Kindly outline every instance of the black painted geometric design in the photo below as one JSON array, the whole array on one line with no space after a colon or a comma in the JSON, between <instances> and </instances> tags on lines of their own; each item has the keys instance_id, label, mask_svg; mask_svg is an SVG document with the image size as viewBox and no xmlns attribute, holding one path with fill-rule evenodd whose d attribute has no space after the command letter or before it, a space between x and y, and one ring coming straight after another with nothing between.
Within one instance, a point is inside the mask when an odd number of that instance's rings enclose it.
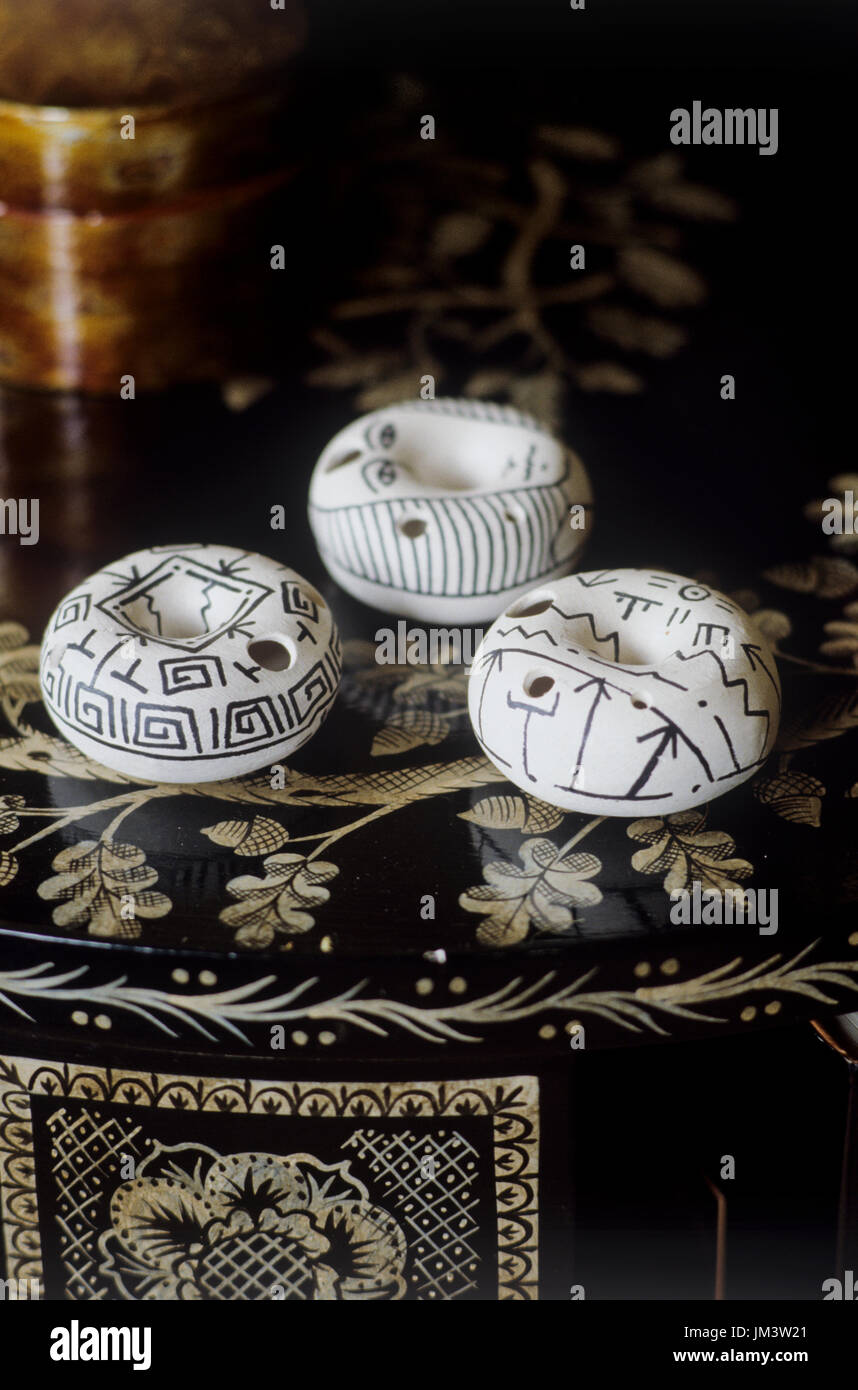
<instances>
[{"instance_id":1,"label":"black painted geometric design","mask_svg":"<svg viewBox=\"0 0 858 1390\"><path fill-rule=\"evenodd\" d=\"M89 616L91 600L89 593L75 595L63 604L58 613L53 626L54 631L70 624L85 620Z\"/></svg>"},{"instance_id":2,"label":"black painted geometric design","mask_svg":"<svg viewBox=\"0 0 858 1390\"><path fill-rule=\"evenodd\" d=\"M201 744L194 711L187 707L167 706L152 703L141 703L136 708L133 743L138 747L172 753L191 751L201 752Z\"/></svg>"},{"instance_id":3,"label":"black painted geometric design","mask_svg":"<svg viewBox=\"0 0 858 1390\"><path fill-rule=\"evenodd\" d=\"M318 621L318 606L313 600L309 598L301 586L292 581L284 580L281 584L282 601L284 613L297 615L314 622Z\"/></svg>"},{"instance_id":4,"label":"black painted geometric design","mask_svg":"<svg viewBox=\"0 0 858 1390\"><path fill-rule=\"evenodd\" d=\"M208 689L216 685L225 686L226 681L221 660L216 656L198 656L194 657L165 658L159 662L163 694L170 695L200 689Z\"/></svg>"},{"instance_id":5,"label":"black painted geometric design","mask_svg":"<svg viewBox=\"0 0 858 1390\"><path fill-rule=\"evenodd\" d=\"M610 571L573 577L584 590L607 587L618 606L616 630L600 632L592 605L565 611L553 594L531 629L519 618L497 628L497 644L483 649L475 669L484 679L473 725L479 742L496 766L511 766L492 740L518 722L523 771L535 783L534 766L543 766L552 741L545 722L558 719L575 728L577 742L568 773L555 777L552 784L559 790L592 799L653 804L672 795L667 774L682 754L690 763L701 786L721 786L760 767L770 752L781 697L776 672L768 668L763 651L740 621L737 640L727 623L696 621L693 639L690 625L681 632L692 610L677 604L664 624L689 650L675 647L670 677L648 663L636 664L634 656L623 658L620 645L625 624L633 624L654 608L670 607L669 603L613 586L623 581ZM634 766L622 765L617 784L585 785L587 744L609 738L612 699L635 699L642 680L650 693L640 701ZM538 660L551 677L546 692L514 697L503 670L524 658ZM712 590L658 572L637 577L638 584L663 590L676 589L687 605L712 598ZM550 631L548 613L557 614L566 626L586 622L589 632L584 649ZM706 716L699 714L708 701L694 700L694 737L685 729L690 697L710 687L720 697ZM504 688L505 722L500 724L487 697L488 685ZM761 671L771 688L771 696L758 706L753 702L752 681ZM555 686L556 675L571 672L576 682L571 696L561 701ZM743 734L744 758L738 759L731 732ZM715 594L718 608L730 614L741 611ZM729 709L729 727L718 715L718 709ZM509 637L520 636L522 645L511 645ZM605 652L604 658L595 651L597 643Z\"/></svg>"},{"instance_id":6,"label":"black painted geometric design","mask_svg":"<svg viewBox=\"0 0 858 1390\"><path fill-rule=\"evenodd\" d=\"M271 588L242 576L226 574L194 559L176 556L161 562L145 575L131 580L115 593L95 605L124 627L151 640L162 641L177 649L191 652L198 651L217 639L219 635L244 619L262 600L273 592ZM184 631L171 635L175 628L170 614L178 610L185 616Z\"/></svg>"},{"instance_id":7,"label":"black painted geometric design","mask_svg":"<svg viewBox=\"0 0 858 1390\"><path fill-rule=\"evenodd\" d=\"M114 739L116 735L115 722L114 701L113 696L79 682L75 690L75 721L82 731L99 738Z\"/></svg>"},{"instance_id":8,"label":"black painted geometric design","mask_svg":"<svg viewBox=\"0 0 858 1390\"><path fill-rule=\"evenodd\" d=\"M334 696L336 689L336 679L324 661L318 660L305 674L300 681L290 688L288 694L296 721L300 724L306 721L316 710L318 706Z\"/></svg>"},{"instance_id":9,"label":"black painted geometric design","mask_svg":"<svg viewBox=\"0 0 858 1390\"><path fill-rule=\"evenodd\" d=\"M275 733L283 734L283 726L271 697L267 696L258 696L243 700L231 702L225 712L224 745L228 748L242 747L263 739L270 739Z\"/></svg>"}]
</instances>

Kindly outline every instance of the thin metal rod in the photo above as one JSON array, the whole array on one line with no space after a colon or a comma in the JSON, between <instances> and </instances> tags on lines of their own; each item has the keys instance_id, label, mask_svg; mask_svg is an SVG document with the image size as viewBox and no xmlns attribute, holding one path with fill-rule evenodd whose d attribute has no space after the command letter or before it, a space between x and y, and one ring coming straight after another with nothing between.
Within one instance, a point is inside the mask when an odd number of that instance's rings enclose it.
<instances>
[{"instance_id":1,"label":"thin metal rod","mask_svg":"<svg viewBox=\"0 0 858 1390\"><path fill-rule=\"evenodd\" d=\"M723 1302L725 1295L726 1273L727 1233L727 1200L725 1195L711 1180L705 1173L704 1178L717 1203L714 1300Z\"/></svg>"}]
</instances>

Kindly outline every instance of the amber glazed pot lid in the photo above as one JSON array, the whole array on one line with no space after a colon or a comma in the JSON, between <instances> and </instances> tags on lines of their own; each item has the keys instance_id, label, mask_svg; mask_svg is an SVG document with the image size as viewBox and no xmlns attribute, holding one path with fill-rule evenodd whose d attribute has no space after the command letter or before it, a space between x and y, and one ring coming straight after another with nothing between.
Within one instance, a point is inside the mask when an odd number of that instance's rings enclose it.
<instances>
[{"instance_id":1,"label":"amber glazed pot lid","mask_svg":"<svg viewBox=\"0 0 858 1390\"><path fill-rule=\"evenodd\" d=\"M281 8L248 4L243 0L124 0L120 7L115 0L39 0L39 4L22 7L19 0L0 0L0 97L32 106L135 109L145 106L175 107L222 100L268 86L272 77L303 47L306 30L303 0L280 0Z\"/></svg>"}]
</instances>

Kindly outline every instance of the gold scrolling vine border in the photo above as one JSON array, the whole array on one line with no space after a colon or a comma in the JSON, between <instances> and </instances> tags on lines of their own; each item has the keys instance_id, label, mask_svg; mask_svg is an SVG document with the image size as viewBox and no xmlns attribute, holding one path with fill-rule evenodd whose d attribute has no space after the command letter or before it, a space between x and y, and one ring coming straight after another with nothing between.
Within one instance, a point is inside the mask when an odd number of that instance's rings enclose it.
<instances>
[{"instance_id":1,"label":"gold scrolling vine border","mask_svg":"<svg viewBox=\"0 0 858 1390\"><path fill-rule=\"evenodd\" d=\"M571 1016L566 1027L574 1029L578 1015L588 1014L629 1032L671 1036L658 1018L723 1025L726 1017L701 1010L752 994L797 996L831 1007L840 1001L824 990L858 991L858 960L808 963L805 958L821 944L817 938L785 962L781 952L744 968L741 955L687 980L623 990L584 991L583 987L599 973L596 966L568 984L556 984L557 972L549 971L529 984L519 975L488 993L448 1005L419 1005L385 996L362 993L372 982L366 978L330 997L309 1002L301 998L321 983L316 975L283 992L270 992L278 978L271 974L224 991L196 994L130 985L124 976L88 987L82 981L90 966L50 974L53 962L0 973L0 1003L31 1022L36 1022L22 1001L70 1002L128 1012L173 1039L181 1036L171 1022L215 1042L218 1028L247 1045L253 1042L239 1024L265 1026L326 1023L358 1029L387 1039L396 1029L436 1045L485 1042L488 1030L554 1012ZM851 934L849 944L858 945L858 933Z\"/></svg>"}]
</instances>

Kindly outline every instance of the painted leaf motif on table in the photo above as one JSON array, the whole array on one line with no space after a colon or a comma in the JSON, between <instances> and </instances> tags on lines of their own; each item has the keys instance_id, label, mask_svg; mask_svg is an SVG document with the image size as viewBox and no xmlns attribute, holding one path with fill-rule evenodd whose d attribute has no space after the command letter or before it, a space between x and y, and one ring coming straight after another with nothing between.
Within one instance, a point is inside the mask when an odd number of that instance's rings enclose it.
<instances>
[{"instance_id":1,"label":"painted leaf motif on table","mask_svg":"<svg viewBox=\"0 0 858 1390\"><path fill-rule=\"evenodd\" d=\"M20 724L18 737L0 738L0 767L11 771L32 772L50 776L83 780L145 785L137 779L107 768L89 758L64 739L52 736Z\"/></svg>"},{"instance_id":2,"label":"painted leaf motif on table","mask_svg":"<svg viewBox=\"0 0 858 1390\"><path fill-rule=\"evenodd\" d=\"M821 655L839 662L847 663L854 667L858 667L858 601L852 601L844 606L842 618L828 621L822 626L827 639L819 644L819 651Z\"/></svg>"},{"instance_id":3,"label":"painted leaf motif on table","mask_svg":"<svg viewBox=\"0 0 858 1390\"><path fill-rule=\"evenodd\" d=\"M397 668L407 672L406 678L396 687L393 696L395 702L410 705L426 703L431 697L454 703L467 700L468 673L463 666L456 664L434 664L421 668Z\"/></svg>"},{"instance_id":4,"label":"painted leaf motif on table","mask_svg":"<svg viewBox=\"0 0 858 1390\"><path fill-rule=\"evenodd\" d=\"M398 354L391 352L383 352L359 356L335 357L334 361L315 368L307 373L306 380L313 386L336 389L352 387L367 381L371 381L391 370L395 369L399 361Z\"/></svg>"},{"instance_id":5,"label":"painted leaf motif on table","mask_svg":"<svg viewBox=\"0 0 858 1390\"><path fill-rule=\"evenodd\" d=\"M366 387L355 395L355 404L362 410L368 412L398 403L414 391L414 375L410 372L399 372L386 377L382 382Z\"/></svg>"},{"instance_id":6,"label":"painted leaf motif on table","mask_svg":"<svg viewBox=\"0 0 858 1390\"><path fill-rule=\"evenodd\" d=\"M226 886L230 895L239 901L222 909L220 919L225 926L237 928L235 940L245 946L261 949L271 944L277 935L294 935L310 930L316 923L311 911L328 901L331 892L324 886L340 872L335 864L320 860L308 861L305 856L294 853L270 855L263 863L266 876L243 875L231 880Z\"/></svg>"},{"instance_id":7,"label":"painted leaf motif on table","mask_svg":"<svg viewBox=\"0 0 858 1390\"><path fill-rule=\"evenodd\" d=\"M18 622L0 622L0 708L12 727L17 729L24 707L30 703L36 703L42 700L38 674L39 668L40 648L35 645L27 645L29 635L26 628Z\"/></svg>"},{"instance_id":8,"label":"painted leaf motif on table","mask_svg":"<svg viewBox=\"0 0 858 1390\"><path fill-rule=\"evenodd\" d=\"M790 770L775 777L756 782L753 786L754 795L762 803L769 806L781 817L792 822L819 827L821 818L821 797L825 795L825 786L816 778L797 770Z\"/></svg>"},{"instance_id":9,"label":"painted leaf motif on table","mask_svg":"<svg viewBox=\"0 0 858 1390\"><path fill-rule=\"evenodd\" d=\"M497 947L514 945L527 937L531 925L544 932L564 932L574 924L573 906L591 906L601 901L602 895L598 887L589 881L603 867L596 855L571 851L566 853L544 837L525 840L518 851L522 866L506 861L494 861L483 868L485 883L471 888L459 896L459 903L467 911L485 915L477 931L477 938L482 944Z\"/></svg>"},{"instance_id":10,"label":"painted leaf motif on table","mask_svg":"<svg viewBox=\"0 0 858 1390\"><path fill-rule=\"evenodd\" d=\"M391 715L374 737L370 751L372 756L389 756L423 746L433 746L443 741L449 732L449 724L437 714L417 709L406 709Z\"/></svg>"},{"instance_id":11,"label":"painted leaf motif on table","mask_svg":"<svg viewBox=\"0 0 858 1390\"><path fill-rule=\"evenodd\" d=\"M0 653L5 653L25 646L29 639L29 632L22 624L11 621L2 621L0 625Z\"/></svg>"},{"instance_id":12,"label":"painted leaf motif on table","mask_svg":"<svg viewBox=\"0 0 858 1390\"><path fill-rule=\"evenodd\" d=\"M510 384L508 390L509 399L513 405L524 413L536 416L557 432L562 430L563 418L564 385L556 373L549 370L545 370L527 375L518 374Z\"/></svg>"},{"instance_id":13,"label":"painted leaf motif on table","mask_svg":"<svg viewBox=\"0 0 858 1390\"><path fill-rule=\"evenodd\" d=\"M145 853L135 845L123 842L87 840L62 850L51 863L57 875L40 884L37 891L41 898L58 902L52 913L54 924L66 928L86 926L91 936L133 940L140 936L142 928L139 919L163 917L172 909L172 901L163 893L152 889L158 878L157 871L147 865Z\"/></svg>"},{"instance_id":14,"label":"painted leaf motif on table","mask_svg":"<svg viewBox=\"0 0 858 1390\"><path fill-rule=\"evenodd\" d=\"M706 298L706 283L684 256L690 223L727 223L737 215L734 202L719 192L684 180L684 163L673 151L640 160L612 132L565 124L536 125L511 162L492 162L482 149L446 130L429 180L415 167L392 198L387 157L370 158L364 171L390 231L381 255L364 261L313 340L333 361L311 370L312 384L353 384L362 386L354 401L364 410L413 394L415 382L428 370L447 394L455 374L457 391L511 402L560 425L571 386L589 392L626 394L644 389L645 379L624 361L593 362L586 307L610 295L612 307L637 309L640 296L664 310L696 307ZM680 349L687 337L687 325L665 322L644 332L643 353L658 357ZM581 245L598 253L599 267L569 281L569 244ZM483 364L480 372L499 374L492 389L473 378L462 384L459 363L463 360ZM397 361L379 360L379 320L400 346ZM400 144L404 114L395 101L389 114L391 137ZM370 153L379 147L376 117L365 133ZM617 356L640 352L640 348L617 344Z\"/></svg>"},{"instance_id":15,"label":"painted leaf motif on table","mask_svg":"<svg viewBox=\"0 0 858 1390\"><path fill-rule=\"evenodd\" d=\"M4 887L13 881L18 871L19 864L17 858L4 851L0 851L0 887Z\"/></svg>"},{"instance_id":16,"label":"painted leaf motif on table","mask_svg":"<svg viewBox=\"0 0 858 1390\"><path fill-rule=\"evenodd\" d=\"M649 817L636 820L627 826L627 835L647 847L632 854L632 868L644 874L664 874L664 888L667 893L690 887L696 880L706 888L713 888L723 891L738 891L738 880L748 878L753 872L753 865L744 859L733 857L736 843L727 832L705 830L706 813L697 808L661 817Z\"/></svg>"},{"instance_id":17,"label":"painted leaf motif on table","mask_svg":"<svg viewBox=\"0 0 858 1390\"><path fill-rule=\"evenodd\" d=\"M20 824L20 819L16 812L21 810L26 804L23 796L8 794L0 797L0 835L10 834L17 830Z\"/></svg>"},{"instance_id":18,"label":"painted leaf motif on table","mask_svg":"<svg viewBox=\"0 0 858 1390\"><path fill-rule=\"evenodd\" d=\"M481 799L469 811L459 812L459 818L486 829L503 830L523 830L529 833L543 833L555 828L563 819L565 813L533 796L499 795Z\"/></svg>"},{"instance_id":19,"label":"painted leaf motif on table","mask_svg":"<svg viewBox=\"0 0 858 1390\"><path fill-rule=\"evenodd\" d=\"M303 1300L394 1299L405 1293L406 1236L391 1213L371 1203L366 1186L351 1174L348 1161L329 1165L307 1153L220 1153L186 1143L164 1150L156 1143L140 1164L135 1178L117 1187L110 1204L111 1227L100 1242L107 1259L104 1268L122 1297L132 1301L146 1296L181 1301L220 1298L226 1288L234 1299L259 1298L263 1274L286 1298Z\"/></svg>"},{"instance_id":20,"label":"painted leaf motif on table","mask_svg":"<svg viewBox=\"0 0 858 1390\"><path fill-rule=\"evenodd\" d=\"M252 820L226 820L201 829L201 833L218 845L230 848L238 855L249 857L272 853L281 847L289 838L289 832L270 817L254 816Z\"/></svg>"},{"instance_id":21,"label":"painted leaf motif on table","mask_svg":"<svg viewBox=\"0 0 858 1390\"><path fill-rule=\"evenodd\" d=\"M286 770L286 787L272 790L268 772L222 783L201 784L192 792L202 795L212 795L242 804L253 803L328 806L408 805L418 801L506 780L503 774L482 756L471 756L451 761L381 770L377 772L313 775Z\"/></svg>"}]
</instances>

